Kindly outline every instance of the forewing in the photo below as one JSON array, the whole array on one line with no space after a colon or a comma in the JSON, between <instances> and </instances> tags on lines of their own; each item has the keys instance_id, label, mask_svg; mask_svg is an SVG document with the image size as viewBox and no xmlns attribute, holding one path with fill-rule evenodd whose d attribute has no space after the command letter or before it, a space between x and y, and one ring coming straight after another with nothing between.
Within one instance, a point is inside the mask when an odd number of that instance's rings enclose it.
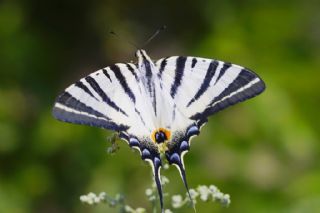
<instances>
[{"instance_id":1,"label":"forewing","mask_svg":"<svg viewBox=\"0 0 320 213\"><path fill-rule=\"evenodd\" d=\"M140 111L147 107L144 101L139 80L139 72L135 65L130 64L117 64L97 71L81 79L67 88L56 100L53 110L54 117L63 121L73 123L100 127L117 131L129 131L134 132L138 137L147 134L148 130L145 124L149 122L147 115L142 119Z\"/></svg>"},{"instance_id":2,"label":"forewing","mask_svg":"<svg viewBox=\"0 0 320 213\"><path fill-rule=\"evenodd\" d=\"M245 100L255 96L262 92L265 88L265 85L258 75L246 68L236 65L216 60L193 57L172 56L174 57L164 58L157 61L156 64L159 70L159 77L161 80L161 84L173 99L180 111L187 117L197 122L208 117L214 113L234 104Z\"/></svg>"}]
</instances>

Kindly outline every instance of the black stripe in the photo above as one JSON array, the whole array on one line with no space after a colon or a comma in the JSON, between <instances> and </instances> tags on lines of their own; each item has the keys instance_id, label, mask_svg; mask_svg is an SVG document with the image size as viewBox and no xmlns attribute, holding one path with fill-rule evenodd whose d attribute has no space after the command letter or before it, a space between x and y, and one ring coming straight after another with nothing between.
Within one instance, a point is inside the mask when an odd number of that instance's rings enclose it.
<instances>
[{"instance_id":1,"label":"black stripe","mask_svg":"<svg viewBox=\"0 0 320 213\"><path fill-rule=\"evenodd\" d=\"M107 69L104 68L102 69L104 74L110 81L111 83L112 81L110 75L108 74Z\"/></svg>"},{"instance_id":2,"label":"black stripe","mask_svg":"<svg viewBox=\"0 0 320 213\"><path fill-rule=\"evenodd\" d=\"M201 85L199 89L195 95L189 102L187 105L188 108L191 104L192 103L200 98L205 92L209 87L213 76L214 76L216 70L219 64L217 61L213 61L210 63L205 76Z\"/></svg>"},{"instance_id":3,"label":"black stripe","mask_svg":"<svg viewBox=\"0 0 320 213\"><path fill-rule=\"evenodd\" d=\"M101 117L110 120L106 116L90 107L86 105L79 100L78 100L69 93L68 92L64 92L64 93L60 95L56 101L56 102L61 104L65 106L81 112L85 112L89 114L93 115L97 117Z\"/></svg>"},{"instance_id":4,"label":"black stripe","mask_svg":"<svg viewBox=\"0 0 320 213\"><path fill-rule=\"evenodd\" d=\"M194 58L192 60L191 68L194 68L197 62L197 60L198 59Z\"/></svg>"},{"instance_id":5,"label":"black stripe","mask_svg":"<svg viewBox=\"0 0 320 213\"><path fill-rule=\"evenodd\" d=\"M147 80L147 89L149 93L149 94L152 98L152 84L151 79L152 81L152 76L151 65L149 59L148 61L145 55L144 55L142 51L141 50L141 54L143 59L143 64L145 65L146 75L145 73Z\"/></svg>"},{"instance_id":6,"label":"black stripe","mask_svg":"<svg viewBox=\"0 0 320 213\"><path fill-rule=\"evenodd\" d=\"M259 94L264 91L265 87L264 83L260 78L258 82L257 82L244 90L222 101L221 100L232 93L245 86L249 83L256 78L258 78L258 76L253 73L248 71L249 70L242 69L241 71L234 81L231 83L229 85L220 95L213 99L204 112L198 113L197 113L189 118L195 120L203 119L210 115L223 109L229 106L248 99L253 97Z\"/></svg>"},{"instance_id":7,"label":"black stripe","mask_svg":"<svg viewBox=\"0 0 320 213\"><path fill-rule=\"evenodd\" d=\"M243 69L242 69L238 75L233 82L231 82L225 90L218 96L213 99L209 105L212 105L216 102L231 94L233 92L239 89L244 86L255 78L257 77L253 74Z\"/></svg>"},{"instance_id":8,"label":"black stripe","mask_svg":"<svg viewBox=\"0 0 320 213\"><path fill-rule=\"evenodd\" d=\"M203 117L199 119L197 119L197 126L199 129L200 132L200 128L209 121L208 120L205 116L205 118Z\"/></svg>"},{"instance_id":9,"label":"black stripe","mask_svg":"<svg viewBox=\"0 0 320 213\"><path fill-rule=\"evenodd\" d=\"M173 85L172 84L170 95L171 93L172 99L175 96L178 88L181 84L182 77L184 72L185 65L187 58L185 57L178 57L176 61L176 66L175 77Z\"/></svg>"},{"instance_id":10,"label":"black stripe","mask_svg":"<svg viewBox=\"0 0 320 213\"><path fill-rule=\"evenodd\" d=\"M135 111L138 115L140 119L144 125L146 124L144 120L141 115L140 111L138 111L135 107Z\"/></svg>"},{"instance_id":11,"label":"black stripe","mask_svg":"<svg viewBox=\"0 0 320 213\"><path fill-rule=\"evenodd\" d=\"M146 71L147 85L149 93L151 94L151 88L152 88L151 84L152 74L151 67L149 61L148 62L145 58L144 62Z\"/></svg>"},{"instance_id":12,"label":"black stripe","mask_svg":"<svg viewBox=\"0 0 320 213\"><path fill-rule=\"evenodd\" d=\"M87 93L92 97L97 100L96 96L95 98L94 96L88 88L80 81L79 81L74 84L74 85L79 88L80 88Z\"/></svg>"},{"instance_id":13,"label":"black stripe","mask_svg":"<svg viewBox=\"0 0 320 213\"><path fill-rule=\"evenodd\" d=\"M169 57L164 58L161 62L159 70L159 74L158 75L160 79L161 77L163 72L167 64L167 59Z\"/></svg>"},{"instance_id":14,"label":"black stripe","mask_svg":"<svg viewBox=\"0 0 320 213\"><path fill-rule=\"evenodd\" d=\"M153 106L156 117L157 115L157 107L156 96L155 87L153 87Z\"/></svg>"},{"instance_id":15,"label":"black stripe","mask_svg":"<svg viewBox=\"0 0 320 213\"><path fill-rule=\"evenodd\" d=\"M167 64L167 61L168 57L165 58L161 61L159 70L158 75L157 75L160 80L160 87L162 90L163 84L162 80L161 82L162 74Z\"/></svg>"},{"instance_id":16,"label":"black stripe","mask_svg":"<svg viewBox=\"0 0 320 213\"><path fill-rule=\"evenodd\" d=\"M64 110L57 107L54 107L52 111L53 116L57 119L62 121L71 123L82 124L91 126L100 127L116 131L124 131L128 129L130 127L121 124L119 125L111 121L107 121L103 119L89 117L89 116L83 114L79 114L74 112L69 112Z\"/></svg>"},{"instance_id":17,"label":"black stripe","mask_svg":"<svg viewBox=\"0 0 320 213\"><path fill-rule=\"evenodd\" d=\"M123 132L119 132L119 136L118 134L119 138L126 140L129 144L129 135L125 132L121 131Z\"/></svg>"},{"instance_id":18,"label":"black stripe","mask_svg":"<svg viewBox=\"0 0 320 213\"><path fill-rule=\"evenodd\" d=\"M220 69L219 77L218 75L217 79L214 84L216 84L222 76L223 76L227 69L231 67L233 65L230 63L225 62L221 70Z\"/></svg>"},{"instance_id":19,"label":"black stripe","mask_svg":"<svg viewBox=\"0 0 320 213\"><path fill-rule=\"evenodd\" d=\"M125 115L128 116L125 112L112 101L105 93L100 87L98 83L95 80L95 79L90 76L85 77L86 80L95 91L102 99L105 103L106 103L111 107Z\"/></svg>"},{"instance_id":20,"label":"black stripe","mask_svg":"<svg viewBox=\"0 0 320 213\"><path fill-rule=\"evenodd\" d=\"M172 124L175 119L176 117L176 106L177 108L176 104L174 104L172 114Z\"/></svg>"},{"instance_id":21,"label":"black stripe","mask_svg":"<svg viewBox=\"0 0 320 213\"><path fill-rule=\"evenodd\" d=\"M127 83L126 79L121 72L120 68L116 65L114 65L110 67L110 69L115 75L117 79L121 85L125 92L130 98L135 104L135 97L132 91L129 87Z\"/></svg>"},{"instance_id":22,"label":"black stripe","mask_svg":"<svg viewBox=\"0 0 320 213\"><path fill-rule=\"evenodd\" d=\"M151 66L149 61L143 53L142 51L141 53L143 60L143 62L145 66L146 71L146 75L147 77L150 76L148 77L152 76Z\"/></svg>"},{"instance_id":23,"label":"black stripe","mask_svg":"<svg viewBox=\"0 0 320 213\"><path fill-rule=\"evenodd\" d=\"M129 64L127 63L126 65L129 70L132 74L133 76L134 74L134 76L138 83L139 81L139 79L136 73L135 74L135 69Z\"/></svg>"}]
</instances>

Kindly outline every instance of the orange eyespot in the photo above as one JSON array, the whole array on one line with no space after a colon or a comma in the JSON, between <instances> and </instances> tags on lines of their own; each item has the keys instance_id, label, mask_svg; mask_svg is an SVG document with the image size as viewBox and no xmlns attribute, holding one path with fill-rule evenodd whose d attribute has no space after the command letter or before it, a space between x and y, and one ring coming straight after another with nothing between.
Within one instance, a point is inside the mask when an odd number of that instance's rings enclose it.
<instances>
[{"instance_id":1,"label":"orange eyespot","mask_svg":"<svg viewBox=\"0 0 320 213\"><path fill-rule=\"evenodd\" d=\"M171 131L167 129L163 128L159 128L159 129L154 130L151 135L151 137L152 141L158 144L162 143L170 139L171 135Z\"/></svg>"}]
</instances>

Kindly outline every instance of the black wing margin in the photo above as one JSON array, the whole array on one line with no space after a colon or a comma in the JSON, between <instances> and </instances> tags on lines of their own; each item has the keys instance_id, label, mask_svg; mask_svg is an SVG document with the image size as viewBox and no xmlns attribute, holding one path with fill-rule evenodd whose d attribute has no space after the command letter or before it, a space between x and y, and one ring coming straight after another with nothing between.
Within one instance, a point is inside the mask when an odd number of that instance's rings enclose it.
<instances>
[{"instance_id":1,"label":"black wing margin","mask_svg":"<svg viewBox=\"0 0 320 213\"><path fill-rule=\"evenodd\" d=\"M130 116L136 116L135 109L136 100L137 100L138 81L136 77L137 69L134 64L121 64L119 63L114 65L101 69L83 78L71 85L57 98L52 112L54 117L59 120L66 122L94 126L117 131L125 131L132 125ZM125 106L121 103L127 103Z\"/></svg>"},{"instance_id":2,"label":"black wing margin","mask_svg":"<svg viewBox=\"0 0 320 213\"><path fill-rule=\"evenodd\" d=\"M80 124L98 127L118 131L128 130L128 126L116 124L109 118L103 114L93 109L93 108L78 100L69 93L65 92L59 96L56 100L55 106L53 107L52 112L53 116L57 119L64 122Z\"/></svg>"},{"instance_id":3,"label":"black wing margin","mask_svg":"<svg viewBox=\"0 0 320 213\"><path fill-rule=\"evenodd\" d=\"M252 71L248 69L238 65L217 60L195 57L172 56L174 57L164 58L157 61L156 64L159 69L159 77L165 89L174 100L177 105L177 108L187 117L195 121L205 120L209 116L234 104L247 100L261 93L265 90L265 85L262 79Z\"/></svg>"},{"instance_id":4,"label":"black wing margin","mask_svg":"<svg viewBox=\"0 0 320 213\"><path fill-rule=\"evenodd\" d=\"M265 84L263 80L256 74L252 71L248 69L243 68L233 82L228 85L218 96L214 97L207 107L203 112L197 113L189 117L194 120L201 120L206 118L211 115L228 107L237 103L242 102L253 97L257 96L265 90Z\"/></svg>"}]
</instances>

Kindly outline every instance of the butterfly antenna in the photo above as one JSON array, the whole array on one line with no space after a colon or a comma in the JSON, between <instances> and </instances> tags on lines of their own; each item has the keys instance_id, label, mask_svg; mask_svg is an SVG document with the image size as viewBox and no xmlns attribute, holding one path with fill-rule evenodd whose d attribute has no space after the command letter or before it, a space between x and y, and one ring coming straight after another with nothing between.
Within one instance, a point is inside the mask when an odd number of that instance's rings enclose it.
<instances>
[{"instance_id":1,"label":"butterfly antenna","mask_svg":"<svg viewBox=\"0 0 320 213\"><path fill-rule=\"evenodd\" d=\"M118 34L111 30L112 31L109 31L110 34L116 37L120 40L126 41L128 44L136 48L137 49L139 49L137 45L134 43L128 40L127 40L120 36Z\"/></svg>"},{"instance_id":2,"label":"butterfly antenna","mask_svg":"<svg viewBox=\"0 0 320 213\"><path fill-rule=\"evenodd\" d=\"M163 25L163 26L156 30L156 32L151 36L149 38L143 45L142 48L143 46L143 48L151 42L160 32L166 29L166 25Z\"/></svg>"}]
</instances>

